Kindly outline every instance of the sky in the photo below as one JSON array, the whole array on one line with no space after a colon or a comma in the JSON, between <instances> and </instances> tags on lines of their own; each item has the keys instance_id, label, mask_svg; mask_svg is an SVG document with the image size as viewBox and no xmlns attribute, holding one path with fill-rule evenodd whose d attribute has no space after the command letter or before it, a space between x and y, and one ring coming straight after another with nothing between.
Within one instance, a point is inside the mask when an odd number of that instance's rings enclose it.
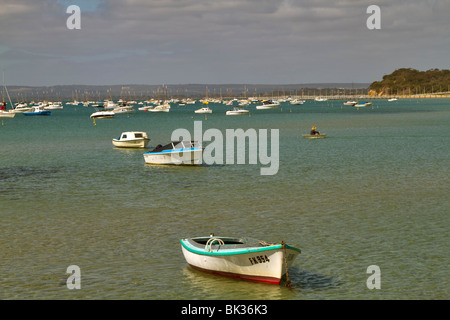
<instances>
[{"instance_id":1,"label":"sky","mask_svg":"<svg viewBox=\"0 0 450 320\"><path fill-rule=\"evenodd\" d=\"M157 85L164 84L283 84L374 82L400 68L412 68L423 71L434 68L450 70L450 0L0 0L0 67L4 72L6 85L43 86L81 84L90 85L141 84ZM69 29L66 22L74 17L72 12L66 12L70 4L80 7L80 29ZM369 5L377 5L380 9L380 29L368 29L367 20L373 21L373 11L367 12Z\"/></svg>"}]
</instances>

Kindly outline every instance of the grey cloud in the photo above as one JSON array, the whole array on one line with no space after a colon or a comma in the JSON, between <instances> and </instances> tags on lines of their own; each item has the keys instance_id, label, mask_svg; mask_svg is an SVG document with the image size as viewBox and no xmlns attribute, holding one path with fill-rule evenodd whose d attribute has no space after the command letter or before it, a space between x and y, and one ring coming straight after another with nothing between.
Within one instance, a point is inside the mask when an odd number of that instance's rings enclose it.
<instances>
[{"instance_id":1,"label":"grey cloud","mask_svg":"<svg viewBox=\"0 0 450 320\"><path fill-rule=\"evenodd\" d=\"M0 55L0 65L7 65L11 68L22 68L20 61L27 61L28 71L38 73L43 71L38 61L46 60L45 67L56 73L60 70L74 68L70 79L58 74L62 82L82 81L87 78L100 84L111 82L111 69L120 70L122 77L120 82L160 84L160 71L172 74L164 83L203 82L247 82L260 83L350 81L370 82L379 79L383 73L388 73L408 62L410 67L421 69L429 67L449 68L447 55L450 50L450 24L448 18L450 11L450 1L444 0L335 0L108 0L100 1L96 9L82 12L81 30L68 30L65 26L67 15L62 1L50 1L0 0L0 46L9 50ZM376 2L382 9L382 30L369 31L366 27L366 8ZM430 52L434 60L423 61L425 53ZM58 68L51 68L52 60ZM95 70L94 76L88 70ZM18 84L22 79L14 79Z\"/></svg>"}]
</instances>

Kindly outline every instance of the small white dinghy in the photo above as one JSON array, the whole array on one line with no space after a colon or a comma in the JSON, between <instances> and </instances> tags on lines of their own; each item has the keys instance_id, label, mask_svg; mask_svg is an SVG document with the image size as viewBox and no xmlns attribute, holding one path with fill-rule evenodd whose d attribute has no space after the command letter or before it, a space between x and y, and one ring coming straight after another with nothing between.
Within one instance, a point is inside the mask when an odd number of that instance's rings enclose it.
<instances>
[{"instance_id":1,"label":"small white dinghy","mask_svg":"<svg viewBox=\"0 0 450 320\"><path fill-rule=\"evenodd\" d=\"M180 240L183 254L188 264L194 268L205 272L223 276L275 284L280 284L281 280L301 250L283 243L281 244L270 244L263 241L245 238L221 237L216 237L212 235L208 237L185 238Z\"/></svg>"}]
</instances>

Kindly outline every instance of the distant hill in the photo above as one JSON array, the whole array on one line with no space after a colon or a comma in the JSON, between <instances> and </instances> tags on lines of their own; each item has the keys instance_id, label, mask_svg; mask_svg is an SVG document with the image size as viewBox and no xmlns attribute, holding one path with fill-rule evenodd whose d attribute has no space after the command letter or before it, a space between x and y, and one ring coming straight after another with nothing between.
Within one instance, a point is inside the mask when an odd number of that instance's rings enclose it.
<instances>
[{"instance_id":1,"label":"distant hill","mask_svg":"<svg viewBox=\"0 0 450 320\"><path fill-rule=\"evenodd\" d=\"M383 76L382 81L376 81L371 84L369 88L369 94L376 96L395 95L409 95L429 93L435 93L450 92L450 70L431 69L426 71L420 71L409 68L401 68L388 75Z\"/></svg>"},{"instance_id":2,"label":"distant hill","mask_svg":"<svg viewBox=\"0 0 450 320\"><path fill-rule=\"evenodd\" d=\"M76 99L80 101L89 100L103 100L108 98L117 99L121 97L128 100L132 99L134 100L163 97L164 95L168 97L185 97L202 98L208 95L208 97L219 97L228 98L232 97L271 96L272 94L278 96L301 95L329 95L338 90L349 92L353 90L366 91L370 83L311 83L307 84L194 84L147 85L132 84L116 85L59 85L42 87L20 86L7 86L8 90L13 100L40 100L44 99L51 100L69 100Z\"/></svg>"}]
</instances>

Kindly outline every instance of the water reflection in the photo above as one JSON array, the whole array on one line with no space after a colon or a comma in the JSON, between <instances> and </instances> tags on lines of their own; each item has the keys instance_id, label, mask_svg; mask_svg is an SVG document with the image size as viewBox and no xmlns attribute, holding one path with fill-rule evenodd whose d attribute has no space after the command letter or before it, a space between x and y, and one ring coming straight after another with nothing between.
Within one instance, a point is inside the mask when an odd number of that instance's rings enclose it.
<instances>
[{"instance_id":1,"label":"water reflection","mask_svg":"<svg viewBox=\"0 0 450 320\"><path fill-rule=\"evenodd\" d=\"M301 269L297 267L290 268L289 273L289 279L291 284L291 288L286 287L285 279L278 285L268 284L224 277L213 275L196 270L190 267L183 268L183 281L190 287L193 299L220 299L253 300L284 300L297 299L301 298L302 291L312 291L336 288L342 285L341 281L332 276L328 276L318 273Z\"/></svg>"},{"instance_id":2,"label":"water reflection","mask_svg":"<svg viewBox=\"0 0 450 320\"><path fill-rule=\"evenodd\" d=\"M12 167L6 167L0 168L0 180L5 180L16 181L24 177L37 176L35 175L44 176L49 176L58 172L57 168L39 168L33 167L17 166Z\"/></svg>"},{"instance_id":3,"label":"water reflection","mask_svg":"<svg viewBox=\"0 0 450 320\"><path fill-rule=\"evenodd\" d=\"M291 288L286 287L285 279L278 285L268 284L224 277L213 275L196 270L190 267L183 268L183 280L190 288L192 299L220 299L253 300L288 300L301 298L302 291L312 291L336 288L342 285L341 281L332 276L328 276L318 273L301 269L297 267L291 267L289 271L289 279L291 284Z\"/></svg>"},{"instance_id":4,"label":"water reflection","mask_svg":"<svg viewBox=\"0 0 450 320\"><path fill-rule=\"evenodd\" d=\"M292 289L309 290L318 290L334 288L341 286L342 282L338 279L332 276L328 276L318 273L312 271L304 270L294 266L289 269L289 277L291 284Z\"/></svg>"},{"instance_id":5,"label":"water reflection","mask_svg":"<svg viewBox=\"0 0 450 320\"><path fill-rule=\"evenodd\" d=\"M256 300L285 299L284 287L277 285L268 284L236 279L213 275L196 270L190 267L183 268L183 280L191 289L193 295L192 299L211 299L216 300L220 299L247 300Z\"/></svg>"}]
</instances>

